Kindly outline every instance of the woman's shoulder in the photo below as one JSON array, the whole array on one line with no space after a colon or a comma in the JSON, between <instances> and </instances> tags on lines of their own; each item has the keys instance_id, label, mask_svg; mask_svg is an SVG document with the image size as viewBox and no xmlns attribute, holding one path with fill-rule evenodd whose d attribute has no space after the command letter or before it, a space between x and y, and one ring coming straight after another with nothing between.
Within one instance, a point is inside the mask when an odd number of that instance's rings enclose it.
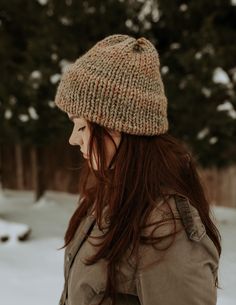
<instances>
[{"instance_id":1,"label":"woman's shoulder","mask_svg":"<svg viewBox=\"0 0 236 305\"><path fill-rule=\"evenodd\" d=\"M199 213L196 207L192 205L187 197L176 192L170 190L164 197L158 197L155 205L150 214L148 218L147 226L144 230L145 235L150 234L152 230L156 227L156 234L161 237L170 234L175 231L179 232L184 231L189 239L197 241L201 239L206 233L206 230ZM157 221L159 224L157 228Z\"/></svg>"},{"instance_id":2,"label":"woman's shoulder","mask_svg":"<svg viewBox=\"0 0 236 305\"><path fill-rule=\"evenodd\" d=\"M190 202L187 197L176 193L172 193L165 199L159 199L155 207L150 214L148 225L143 231L146 237L152 236L157 239L157 243L152 247L149 243L140 245L139 258L139 272L150 266L154 266L161 259L165 256L165 259L171 263L172 259L181 269L181 265L185 266L186 262L191 262L191 258L202 263L208 258L209 264L214 272L218 268L219 260L219 256L216 247L210 238L206 233L206 228L202 221L198 211ZM157 225L157 220L159 224Z\"/></svg>"}]
</instances>

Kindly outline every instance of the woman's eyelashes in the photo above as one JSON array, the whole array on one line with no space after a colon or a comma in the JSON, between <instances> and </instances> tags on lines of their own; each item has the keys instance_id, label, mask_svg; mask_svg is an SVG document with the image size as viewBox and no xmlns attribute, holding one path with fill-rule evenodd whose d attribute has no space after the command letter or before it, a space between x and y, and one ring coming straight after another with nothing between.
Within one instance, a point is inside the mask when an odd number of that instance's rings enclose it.
<instances>
[{"instance_id":1,"label":"woman's eyelashes","mask_svg":"<svg viewBox=\"0 0 236 305\"><path fill-rule=\"evenodd\" d=\"M79 127L78 131L84 130L85 128L85 126L80 128Z\"/></svg>"}]
</instances>

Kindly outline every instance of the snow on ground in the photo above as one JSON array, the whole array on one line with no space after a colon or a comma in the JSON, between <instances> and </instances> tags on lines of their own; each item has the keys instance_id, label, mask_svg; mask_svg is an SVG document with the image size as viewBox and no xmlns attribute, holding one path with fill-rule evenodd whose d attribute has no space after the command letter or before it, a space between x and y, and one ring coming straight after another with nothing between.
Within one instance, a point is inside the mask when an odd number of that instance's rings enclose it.
<instances>
[{"instance_id":1,"label":"snow on ground","mask_svg":"<svg viewBox=\"0 0 236 305\"><path fill-rule=\"evenodd\" d=\"M7 190L0 192L0 229L7 231L7 223L13 225L14 229L11 232L12 236L8 241L0 243L0 276L1 300L4 305L57 305L60 297L63 286L63 261L64 249L58 250L63 244L63 238L66 227L70 217L76 207L78 196L63 193L48 191L39 202L34 203L34 194L31 192L23 192ZM223 248L219 270L219 283L222 289L218 289L218 300L217 305L232 305L236 303L236 245L235 241L236 223L236 209L219 207L214 207L213 211L213 215L216 220L218 227L222 236L222 246ZM27 241L19 241L16 237L16 233L18 229L20 233L30 227L32 231Z\"/></svg>"},{"instance_id":2,"label":"snow on ground","mask_svg":"<svg viewBox=\"0 0 236 305\"><path fill-rule=\"evenodd\" d=\"M17 241L14 237L7 242L0 243L0 272L1 304L8 305L43 305L49 305L58 304L63 285L63 261L64 249L56 250L63 246L63 238L67 223L76 206L76 196L69 195L62 193L53 193L47 192L43 198L37 203L33 203L34 199L32 192L24 192L8 191L0 195L0 218L4 216L4 221L8 221L27 224L32 230L29 240L23 242Z\"/></svg>"}]
</instances>

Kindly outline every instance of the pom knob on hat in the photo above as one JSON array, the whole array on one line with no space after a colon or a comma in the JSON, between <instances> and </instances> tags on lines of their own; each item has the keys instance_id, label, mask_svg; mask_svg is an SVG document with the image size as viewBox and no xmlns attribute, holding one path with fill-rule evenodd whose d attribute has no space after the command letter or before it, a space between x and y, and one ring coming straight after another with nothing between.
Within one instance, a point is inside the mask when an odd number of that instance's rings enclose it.
<instances>
[{"instance_id":1,"label":"pom knob on hat","mask_svg":"<svg viewBox=\"0 0 236 305\"><path fill-rule=\"evenodd\" d=\"M144 47L144 42L142 38L143 37L141 37L137 39L133 47L133 50L139 52L143 51L144 50L143 45Z\"/></svg>"}]
</instances>

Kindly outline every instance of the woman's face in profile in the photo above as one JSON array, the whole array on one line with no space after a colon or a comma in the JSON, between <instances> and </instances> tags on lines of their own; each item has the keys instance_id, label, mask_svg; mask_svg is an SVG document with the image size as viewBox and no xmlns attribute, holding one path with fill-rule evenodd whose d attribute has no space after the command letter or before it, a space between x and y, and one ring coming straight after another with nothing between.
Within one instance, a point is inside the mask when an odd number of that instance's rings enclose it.
<instances>
[{"instance_id":1,"label":"woman's face in profile","mask_svg":"<svg viewBox=\"0 0 236 305\"><path fill-rule=\"evenodd\" d=\"M75 145L79 146L84 158L88 159L88 149L89 141L91 133L88 125L88 121L82 117L78 117L70 114L68 112L68 116L70 120L74 123L73 129L71 135L69 139L69 144L71 145ZM112 142L108 137L105 138L106 154L107 166L108 166L116 150L113 143ZM121 138L121 133L117 131L111 131L110 133L118 148ZM93 156L92 160L88 160L94 162L93 163L93 169L97 169L96 159L94 155L94 151L93 150L92 155ZM89 166L91 165L89 161Z\"/></svg>"}]
</instances>

